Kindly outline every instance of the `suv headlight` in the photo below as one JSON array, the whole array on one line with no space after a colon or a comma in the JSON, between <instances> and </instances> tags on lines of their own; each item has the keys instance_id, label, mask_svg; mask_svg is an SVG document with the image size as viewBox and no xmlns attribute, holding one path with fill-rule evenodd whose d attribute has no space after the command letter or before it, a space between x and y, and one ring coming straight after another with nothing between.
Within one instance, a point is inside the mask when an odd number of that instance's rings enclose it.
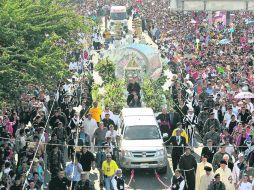
<instances>
[{"instance_id":1,"label":"suv headlight","mask_svg":"<svg viewBox=\"0 0 254 190\"><path fill-rule=\"evenodd\" d=\"M122 151L122 156L125 157L131 157L132 156L131 151L123 150Z\"/></svg>"},{"instance_id":2,"label":"suv headlight","mask_svg":"<svg viewBox=\"0 0 254 190\"><path fill-rule=\"evenodd\" d=\"M163 149L159 149L161 150L157 150L156 155L159 156L163 156L165 154L165 150Z\"/></svg>"}]
</instances>

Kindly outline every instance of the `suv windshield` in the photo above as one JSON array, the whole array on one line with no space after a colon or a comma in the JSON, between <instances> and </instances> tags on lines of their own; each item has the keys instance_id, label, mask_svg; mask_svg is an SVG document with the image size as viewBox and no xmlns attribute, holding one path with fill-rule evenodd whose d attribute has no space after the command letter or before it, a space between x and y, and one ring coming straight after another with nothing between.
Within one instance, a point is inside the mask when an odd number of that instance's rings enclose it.
<instances>
[{"instance_id":1,"label":"suv windshield","mask_svg":"<svg viewBox=\"0 0 254 190\"><path fill-rule=\"evenodd\" d=\"M127 19L127 17L126 12L123 12L119 13L111 13L110 18L112 20L122 20Z\"/></svg>"},{"instance_id":2,"label":"suv windshield","mask_svg":"<svg viewBox=\"0 0 254 190\"><path fill-rule=\"evenodd\" d=\"M155 126L127 126L125 132L124 131L124 136L123 138L127 140L144 140L155 139L159 139L161 138L160 135L158 128Z\"/></svg>"}]
</instances>

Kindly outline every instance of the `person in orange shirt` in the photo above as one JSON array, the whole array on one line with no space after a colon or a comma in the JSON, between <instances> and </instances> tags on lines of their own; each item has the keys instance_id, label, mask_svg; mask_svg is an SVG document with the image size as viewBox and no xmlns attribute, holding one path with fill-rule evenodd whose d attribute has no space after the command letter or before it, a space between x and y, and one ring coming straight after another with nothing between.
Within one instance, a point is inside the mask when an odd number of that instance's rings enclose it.
<instances>
[{"instance_id":1,"label":"person in orange shirt","mask_svg":"<svg viewBox=\"0 0 254 190\"><path fill-rule=\"evenodd\" d=\"M92 118L96 120L98 126L99 124L99 123L101 120L102 109L98 107L98 102L94 102L93 105L93 107L89 109L89 113L91 114Z\"/></svg>"}]
</instances>

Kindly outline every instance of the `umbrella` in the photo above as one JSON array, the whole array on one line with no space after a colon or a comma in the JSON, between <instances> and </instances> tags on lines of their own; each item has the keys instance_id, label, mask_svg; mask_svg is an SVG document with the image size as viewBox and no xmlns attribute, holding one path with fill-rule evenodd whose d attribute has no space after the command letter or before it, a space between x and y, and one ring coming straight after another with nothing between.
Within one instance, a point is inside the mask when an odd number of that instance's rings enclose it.
<instances>
[{"instance_id":1,"label":"umbrella","mask_svg":"<svg viewBox=\"0 0 254 190\"><path fill-rule=\"evenodd\" d=\"M254 20L252 20L246 19L245 22L246 25L254 25Z\"/></svg>"},{"instance_id":2,"label":"umbrella","mask_svg":"<svg viewBox=\"0 0 254 190\"><path fill-rule=\"evenodd\" d=\"M220 67L217 67L216 69L218 72L223 74L225 72L224 68Z\"/></svg>"},{"instance_id":3,"label":"umbrella","mask_svg":"<svg viewBox=\"0 0 254 190\"><path fill-rule=\"evenodd\" d=\"M236 94L234 98L239 99L243 99L248 98L246 99L253 98L254 98L254 94L250 92L241 92L237 94L237 96Z\"/></svg>"},{"instance_id":4,"label":"umbrella","mask_svg":"<svg viewBox=\"0 0 254 190\"><path fill-rule=\"evenodd\" d=\"M193 19L189 22L192 24L196 24L197 22Z\"/></svg>"},{"instance_id":5,"label":"umbrella","mask_svg":"<svg viewBox=\"0 0 254 190\"><path fill-rule=\"evenodd\" d=\"M254 20L253 21L249 21L248 20L247 25L254 25Z\"/></svg>"},{"instance_id":6,"label":"umbrella","mask_svg":"<svg viewBox=\"0 0 254 190\"><path fill-rule=\"evenodd\" d=\"M230 42L230 40L228 39L223 39L219 41L219 44L225 45L223 44L229 44Z\"/></svg>"}]
</instances>

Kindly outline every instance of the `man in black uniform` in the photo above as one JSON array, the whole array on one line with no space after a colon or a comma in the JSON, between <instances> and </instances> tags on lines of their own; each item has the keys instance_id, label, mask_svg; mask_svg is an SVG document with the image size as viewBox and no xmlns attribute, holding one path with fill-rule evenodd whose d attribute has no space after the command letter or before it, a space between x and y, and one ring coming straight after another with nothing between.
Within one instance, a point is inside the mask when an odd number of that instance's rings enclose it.
<instances>
[{"instance_id":1,"label":"man in black uniform","mask_svg":"<svg viewBox=\"0 0 254 190\"><path fill-rule=\"evenodd\" d=\"M71 184L69 180L65 177L64 176L64 171L65 170L61 169L58 172L58 173L57 177L53 178L49 183L49 190L67 190L68 188L68 186L69 188Z\"/></svg>"},{"instance_id":2,"label":"man in black uniform","mask_svg":"<svg viewBox=\"0 0 254 190\"><path fill-rule=\"evenodd\" d=\"M188 145L186 144L186 140L185 138L181 136L181 132L180 128L177 128L176 131L176 136L172 136L172 137L164 143L167 145L172 144L173 146L172 152L172 156L173 170L175 171L177 168L178 163L181 156L184 152L184 146Z\"/></svg>"},{"instance_id":3,"label":"man in black uniform","mask_svg":"<svg viewBox=\"0 0 254 190\"><path fill-rule=\"evenodd\" d=\"M195 172L197 167L197 163L194 156L192 155L191 154L191 149L190 147L186 147L185 152L180 158L179 163L179 167L183 172L184 176L186 180L186 184L185 189L188 190L195 190Z\"/></svg>"},{"instance_id":4,"label":"man in black uniform","mask_svg":"<svg viewBox=\"0 0 254 190\"><path fill-rule=\"evenodd\" d=\"M113 177L111 181L113 188L113 190L123 190L126 188L124 187L125 181L122 175L122 171L121 169L117 169L116 171L116 175L114 176Z\"/></svg>"}]
</instances>

